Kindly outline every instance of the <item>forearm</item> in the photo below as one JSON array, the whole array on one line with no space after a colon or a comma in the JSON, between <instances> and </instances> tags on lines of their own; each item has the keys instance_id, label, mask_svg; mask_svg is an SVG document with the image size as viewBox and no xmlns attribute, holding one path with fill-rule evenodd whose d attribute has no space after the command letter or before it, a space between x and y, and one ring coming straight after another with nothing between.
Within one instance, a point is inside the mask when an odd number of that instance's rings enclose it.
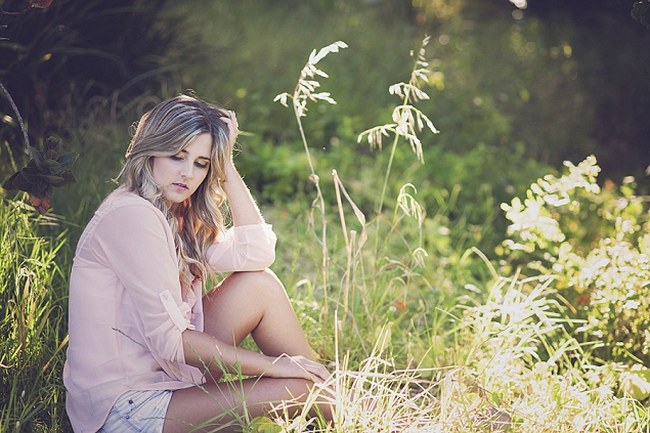
<instances>
[{"instance_id":1,"label":"forearm","mask_svg":"<svg viewBox=\"0 0 650 433\"><path fill-rule=\"evenodd\" d=\"M324 382L329 378L330 374L324 366L317 362L303 356L293 356L285 355L275 358L256 352L240 348L220 341L205 333L186 329L183 333L183 346L185 353L185 362L202 370L208 370L215 377L220 377L223 373L227 372L253 376L264 376L278 378L301 378L317 382Z\"/></svg>"},{"instance_id":2,"label":"forearm","mask_svg":"<svg viewBox=\"0 0 650 433\"><path fill-rule=\"evenodd\" d=\"M223 184L223 188L228 198L228 201L234 225L263 224L264 220L257 205L244 181L239 173L232 163L228 163L226 167L226 180Z\"/></svg>"},{"instance_id":3,"label":"forearm","mask_svg":"<svg viewBox=\"0 0 650 433\"><path fill-rule=\"evenodd\" d=\"M218 376L227 372L258 376L265 375L272 366L275 359L259 353L237 347L220 341L205 333L186 329L183 333L183 345L186 363L202 370L208 370Z\"/></svg>"}]
</instances>

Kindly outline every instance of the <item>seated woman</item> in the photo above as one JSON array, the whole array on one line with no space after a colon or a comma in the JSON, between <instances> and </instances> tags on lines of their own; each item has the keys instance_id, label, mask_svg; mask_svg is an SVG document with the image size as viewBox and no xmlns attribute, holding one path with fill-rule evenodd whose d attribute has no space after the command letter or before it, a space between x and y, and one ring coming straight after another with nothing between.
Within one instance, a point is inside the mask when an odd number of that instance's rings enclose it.
<instances>
[{"instance_id":1,"label":"seated woman","mask_svg":"<svg viewBox=\"0 0 650 433\"><path fill-rule=\"evenodd\" d=\"M264 219L232 160L232 151L238 132L235 114L190 96L180 96L161 102L141 118L126 154L126 161L120 175L121 185L104 200L83 232L78 244L70 280L69 311L69 344L64 372L67 411L75 432L132 432L241 431L237 421L246 412L250 418L268 413L276 403L292 399L302 401L316 384L324 382L330 374L314 357L280 281L268 268L273 262L276 236ZM214 272L230 273L220 284L203 295L203 282ZM236 383L219 381L225 372L237 372L250 377ZM261 352L239 348L240 342L250 333ZM232 226L227 231L221 209L227 203ZM319 408L327 417L331 408L323 402Z\"/></svg>"}]
</instances>

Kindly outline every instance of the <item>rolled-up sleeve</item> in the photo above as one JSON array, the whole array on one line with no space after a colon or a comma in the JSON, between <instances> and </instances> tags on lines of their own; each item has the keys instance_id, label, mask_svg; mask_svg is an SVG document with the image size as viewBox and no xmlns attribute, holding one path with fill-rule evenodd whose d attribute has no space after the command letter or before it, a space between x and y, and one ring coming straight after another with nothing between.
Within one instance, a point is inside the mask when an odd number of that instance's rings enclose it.
<instances>
[{"instance_id":1,"label":"rolled-up sleeve","mask_svg":"<svg viewBox=\"0 0 650 433\"><path fill-rule=\"evenodd\" d=\"M145 206L123 206L112 210L105 216L96 231L96 239L108 265L115 273L134 305L134 309L141 322L146 347L161 358L173 362L185 363L181 333L192 326L189 320L191 308L180 299L181 293L176 255L171 231L163 215L155 209Z\"/></svg>"},{"instance_id":2,"label":"rolled-up sleeve","mask_svg":"<svg viewBox=\"0 0 650 433\"><path fill-rule=\"evenodd\" d=\"M270 266L275 261L275 249L277 238L270 224L253 224L247 225L235 226L229 229L220 240L209 248L206 255L206 259L213 272L220 272L251 271L262 270Z\"/></svg>"}]
</instances>

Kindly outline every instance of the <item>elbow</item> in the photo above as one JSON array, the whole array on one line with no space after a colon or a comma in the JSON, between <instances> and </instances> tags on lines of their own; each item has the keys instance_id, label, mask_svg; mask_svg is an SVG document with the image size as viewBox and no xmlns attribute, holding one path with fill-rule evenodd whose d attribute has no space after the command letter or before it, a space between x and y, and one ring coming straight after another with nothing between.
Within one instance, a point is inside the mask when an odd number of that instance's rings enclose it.
<instances>
[{"instance_id":1,"label":"elbow","mask_svg":"<svg viewBox=\"0 0 650 433\"><path fill-rule=\"evenodd\" d=\"M238 270L245 271L260 271L264 270L268 268L274 263L275 259L275 249L267 249L269 250L260 251L256 254L254 258L251 256L246 257L242 257L241 265Z\"/></svg>"},{"instance_id":2,"label":"elbow","mask_svg":"<svg viewBox=\"0 0 650 433\"><path fill-rule=\"evenodd\" d=\"M148 349L153 354L160 359L172 363L185 363L185 354L182 333L175 330L176 331L165 336L165 338L159 338L150 341Z\"/></svg>"},{"instance_id":3,"label":"elbow","mask_svg":"<svg viewBox=\"0 0 650 433\"><path fill-rule=\"evenodd\" d=\"M276 257L275 254L275 249L269 249L264 256L264 260L262 260L262 269L264 269L270 267L274 262Z\"/></svg>"}]
</instances>

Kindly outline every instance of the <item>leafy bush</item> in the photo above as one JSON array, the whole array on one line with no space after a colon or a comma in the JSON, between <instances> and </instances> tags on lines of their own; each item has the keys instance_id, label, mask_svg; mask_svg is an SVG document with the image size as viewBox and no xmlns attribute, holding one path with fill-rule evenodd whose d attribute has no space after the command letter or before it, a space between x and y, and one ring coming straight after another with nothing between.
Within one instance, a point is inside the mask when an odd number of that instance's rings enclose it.
<instances>
[{"instance_id":1,"label":"leafy bush","mask_svg":"<svg viewBox=\"0 0 650 433\"><path fill-rule=\"evenodd\" d=\"M182 20L169 11L167 0L144 1L136 0L118 0L109 2L80 0L54 0L48 9L32 9L16 15L0 13L0 79L14 98L28 127L30 134L38 141L50 134L64 135L80 124L90 108L97 104L106 105L111 116L117 117L120 111L150 94L166 94L169 81L178 81L181 60L189 60L192 50L175 49L186 41L187 30L180 31ZM21 159L23 152L14 114L3 97L0 101L0 142L8 142L13 157ZM21 11L27 2L21 0L9 0L2 3L2 11ZM3 145L0 149L0 156L9 150Z\"/></svg>"},{"instance_id":2,"label":"leafy bush","mask_svg":"<svg viewBox=\"0 0 650 433\"><path fill-rule=\"evenodd\" d=\"M601 368L590 364L588 354L582 351L580 343L564 329L572 321L566 317L567 308L557 301L556 290L551 287L551 280L543 278L524 278L516 274L513 278L497 277L488 290L488 299L463 309L460 326L466 345L461 351L466 354L467 367L457 378L456 393L472 420L483 419L484 429L486 422L492 421L492 428L478 431L542 432L646 432L649 419L643 405L629 395L618 395L619 386L616 380L607 380ZM506 420L507 424L493 425L499 419ZM486 405L500 409L486 412Z\"/></svg>"},{"instance_id":3,"label":"leafy bush","mask_svg":"<svg viewBox=\"0 0 650 433\"><path fill-rule=\"evenodd\" d=\"M634 359L647 365L650 360L650 233L650 215L647 197L635 196L633 179L628 179L617 189L610 181L602 191L596 181L599 170L595 157L591 156L576 166L566 162L567 172L560 177L548 175L532 184L523 202L518 197L502 207L511 223L507 232L512 237L504 242L505 248L512 253L513 263L524 263L531 270L555 279L572 306L586 322L578 329L605 359Z\"/></svg>"}]
</instances>

